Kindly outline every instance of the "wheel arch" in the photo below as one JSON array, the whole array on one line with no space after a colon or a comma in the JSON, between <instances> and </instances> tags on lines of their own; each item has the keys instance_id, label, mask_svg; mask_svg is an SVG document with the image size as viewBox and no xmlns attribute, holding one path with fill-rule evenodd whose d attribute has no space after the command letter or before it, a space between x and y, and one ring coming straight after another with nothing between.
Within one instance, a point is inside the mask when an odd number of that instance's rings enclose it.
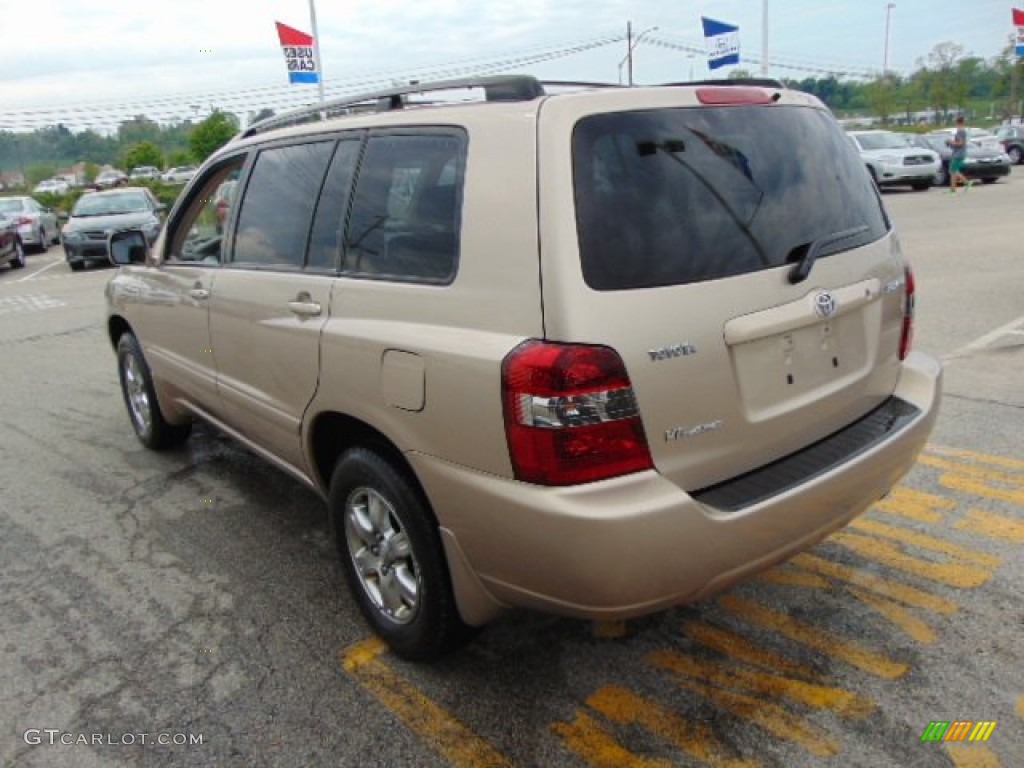
<instances>
[{"instance_id":1,"label":"wheel arch","mask_svg":"<svg viewBox=\"0 0 1024 768\"><path fill-rule=\"evenodd\" d=\"M124 334L133 332L132 328L126 319L119 315L111 315L108 319L107 325L108 335L113 349L116 351L119 340Z\"/></svg>"}]
</instances>

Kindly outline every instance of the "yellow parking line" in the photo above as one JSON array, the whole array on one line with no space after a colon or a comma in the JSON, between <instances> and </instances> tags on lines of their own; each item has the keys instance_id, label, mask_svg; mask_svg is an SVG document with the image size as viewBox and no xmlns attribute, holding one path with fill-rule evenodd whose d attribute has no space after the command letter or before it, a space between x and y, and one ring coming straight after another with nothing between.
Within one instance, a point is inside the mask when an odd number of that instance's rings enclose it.
<instances>
[{"instance_id":1,"label":"yellow parking line","mask_svg":"<svg viewBox=\"0 0 1024 768\"><path fill-rule=\"evenodd\" d=\"M980 495L1017 504L1024 504L1024 476L943 459L931 456L921 455L918 460L919 464L945 470L939 478L939 483L946 487L963 493Z\"/></svg>"},{"instance_id":2,"label":"yellow parking line","mask_svg":"<svg viewBox=\"0 0 1024 768\"><path fill-rule=\"evenodd\" d=\"M551 725L552 730L561 737L566 747L594 768L671 768L673 764L671 760L639 756L626 749L609 734L595 718L581 710L577 710L571 723L557 722Z\"/></svg>"},{"instance_id":3,"label":"yellow parking line","mask_svg":"<svg viewBox=\"0 0 1024 768\"><path fill-rule=\"evenodd\" d=\"M716 768L755 768L761 764L757 761L730 757L724 754L724 749L711 730L703 723L688 719L652 700L641 696L624 687L608 685L599 689L586 700L587 705L620 725L639 726L672 744L679 749Z\"/></svg>"},{"instance_id":4,"label":"yellow parking line","mask_svg":"<svg viewBox=\"0 0 1024 768\"><path fill-rule=\"evenodd\" d=\"M994 538L1019 543L1024 543L1024 520L1015 519L981 510L972 508L959 520L954 524L955 528L981 534Z\"/></svg>"},{"instance_id":5,"label":"yellow parking line","mask_svg":"<svg viewBox=\"0 0 1024 768\"><path fill-rule=\"evenodd\" d=\"M626 621L619 620L617 621L594 621L592 624L592 634L595 639L603 639L608 640L625 638L628 633L628 626Z\"/></svg>"},{"instance_id":6,"label":"yellow parking line","mask_svg":"<svg viewBox=\"0 0 1024 768\"><path fill-rule=\"evenodd\" d=\"M445 757L453 766L469 768L477 766L511 766L510 762L449 712L429 698L411 683L395 672L379 658L387 648L379 638L374 637L342 650L340 654L343 668L365 689L372 694L407 727Z\"/></svg>"},{"instance_id":7,"label":"yellow parking line","mask_svg":"<svg viewBox=\"0 0 1024 768\"><path fill-rule=\"evenodd\" d=\"M774 699L784 698L819 709L828 709L848 717L864 717L876 707L873 701L850 691L737 666L726 666L719 660L703 660L670 650L648 652L646 659L648 663L671 671L679 675L709 683L717 689L724 688L737 689L745 693L754 693Z\"/></svg>"},{"instance_id":8,"label":"yellow parking line","mask_svg":"<svg viewBox=\"0 0 1024 768\"><path fill-rule=\"evenodd\" d=\"M893 660L881 654L865 649L850 641L817 627L800 622L783 613L764 607L753 601L730 594L719 598L719 602L723 607L744 619L761 627L775 631L795 641L883 678L894 679L903 675L909 669L908 665Z\"/></svg>"},{"instance_id":9,"label":"yellow parking line","mask_svg":"<svg viewBox=\"0 0 1024 768\"><path fill-rule=\"evenodd\" d=\"M944 512L953 509L956 505L954 501L945 497L897 485L889 495L875 504L874 508L889 514L902 516L922 522L935 523L941 522L944 516Z\"/></svg>"},{"instance_id":10,"label":"yellow parking line","mask_svg":"<svg viewBox=\"0 0 1024 768\"><path fill-rule=\"evenodd\" d=\"M768 731L780 739L797 743L813 755L825 757L839 753L839 746L825 734L821 733L808 724L805 719L777 704L760 698L722 689L680 675L677 679L678 684L706 698L736 715L755 724Z\"/></svg>"},{"instance_id":11,"label":"yellow parking line","mask_svg":"<svg viewBox=\"0 0 1024 768\"><path fill-rule=\"evenodd\" d=\"M925 454L935 454L955 458L965 459L972 462L993 465L1024 472L1024 461L996 455L975 452L967 450L951 448L946 446L930 445Z\"/></svg>"},{"instance_id":12,"label":"yellow parking line","mask_svg":"<svg viewBox=\"0 0 1024 768\"><path fill-rule=\"evenodd\" d=\"M916 641L927 644L934 643L937 638L935 630L920 618L912 614L898 604L892 601L850 586L849 591L858 599L865 603L901 629Z\"/></svg>"},{"instance_id":13,"label":"yellow parking line","mask_svg":"<svg viewBox=\"0 0 1024 768\"><path fill-rule=\"evenodd\" d=\"M1020 717L1024 718L1024 696L1021 696L1018 700L1016 705L1016 709L1017 713Z\"/></svg>"},{"instance_id":14,"label":"yellow parking line","mask_svg":"<svg viewBox=\"0 0 1024 768\"><path fill-rule=\"evenodd\" d=\"M940 583L955 587L970 588L980 586L991 578L992 572L986 569L957 562L943 563L928 561L908 555L884 541L854 533L838 532L828 540L842 545L862 556L893 568Z\"/></svg>"},{"instance_id":15,"label":"yellow parking line","mask_svg":"<svg viewBox=\"0 0 1024 768\"><path fill-rule=\"evenodd\" d=\"M777 652L757 646L744 636L703 622L688 621L683 624L683 631L687 637L717 651L735 661L741 661L768 669L781 670L791 674L806 674L806 666L785 657Z\"/></svg>"},{"instance_id":16,"label":"yellow parking line","mask_svg":"<svg viewBox=\"0 0 1024 768\"><path fill-rule=\"evenodd\" d=\"M800 586L821 589L827 589L829 585L827 580L812 573L783 566L774 568L761 574L758 578L763 581L781 585Z\"/></svg>"},{"instance_id":17,"label":"yellow parking line","mask_svg":"<svg viewBox=\"0 0 1024 768\"><path fill-rule=\"evenodd\" d=\"M944 615L950 615L956 612L960 607L957 603L913 586L895 582L810 554L805 553L795 557L792 562L797 565L870 590L881 595L898 600L908 605L929 610Z\"/></svg>"},{"instance_id":18,"label":"yellow parking line","mask_svg":"<svg viewBox=\"0 0 1024 768\"><path fill-rule=\"evenodd\" d=\"M859 531L882 536L921 548L945 554L955 558L972 561L978 564L993 567L999 565L1001 558L989 553L955 544L946 540L898 526L891 525L867 518L858 518L851 523L851 527Z\"/></svg>"},{"instance_id":19,"label":"yellow parking line","mask_svg":"<svg viewBox=\"0 0 1024 768\"><path fill-rule=\"evenodd\" d=\"M1002 768L1002 764L997 756L990 748L973 745L947 745L946 750L953 762L954 768Z\"/></svg>"}]
</instances>

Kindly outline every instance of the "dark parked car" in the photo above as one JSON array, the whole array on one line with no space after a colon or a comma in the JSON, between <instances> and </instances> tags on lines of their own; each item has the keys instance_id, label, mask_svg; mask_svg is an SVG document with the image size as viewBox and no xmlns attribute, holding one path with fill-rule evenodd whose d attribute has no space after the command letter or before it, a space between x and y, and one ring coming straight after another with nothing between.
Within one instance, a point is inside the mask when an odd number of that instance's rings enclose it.
<instances>
[{"instance_id":1,"label":"dark parked car","mask_svg":"<svg viewBox=\"0 0 1024 768\"><path fill-rule=\"evenodd\" d=\"M1006 153L977 146L969 143L963 171L967 179L980 180L985 184L993 183L1000 178L1007 176L1010 172L1011 161ZM950 181L949 166L952 150L946 143L944 138L931 135L907 135L907 142L913 146L930 149L940 154L941 166L935 177L935 185L946 186Z\"/></svg>"},{"instance_id":2,"label":"dark parked car","mask_svg":"<svg viewBox=\"0 0 1024 768\"><path fill-rule=\"evenodd\" d=\"M146 187L125 187L84 194L77 202L61 232L67 261L73 271L81 270L89 261L108 262L108 237L113 232L126 229L142 229L150 243L155 240L162 223L162 213L165 208Z\"/></svg>"},{"instance_id":3,"label":"dark parked car","mask_svg":"<svg viewBox=\"0 0 1024 768\"><path fill-rule=\"evenodd\" d=\"M0 264L9 264L12 269L25 267L25 255L18 231L18 225L15 218L8 214L0 212Z\"/></svg>"},{"instance_id":4,"label":"dark parked car","mask_svg":"<svg viewBox=\"0 0 1024 768\"><path fill-rule=\"evenodd\" d=\"M1010 160L1013 165L1024 163L1024 126L1002 126L995 132Z\"/></svg>"}]
</instances>

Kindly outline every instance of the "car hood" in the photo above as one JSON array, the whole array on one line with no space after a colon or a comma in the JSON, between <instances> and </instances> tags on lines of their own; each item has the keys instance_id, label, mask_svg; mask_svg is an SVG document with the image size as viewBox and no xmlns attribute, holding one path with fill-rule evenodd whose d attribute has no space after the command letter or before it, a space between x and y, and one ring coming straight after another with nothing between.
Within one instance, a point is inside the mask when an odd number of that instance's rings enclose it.
<instances>
[{"instance_id":1,"label":"car hood","mask_svg":"<svg viewBox=\"0 0 1024 768\"><path fill-rule=\"evenodd\" d=\"M73 216L69 218L63 229L64 233L87 230L100 230L104 231L137 228L152 224L158 221L157 217L150 211L133 212L100 216Z\"/></svg>"}]
</instances>

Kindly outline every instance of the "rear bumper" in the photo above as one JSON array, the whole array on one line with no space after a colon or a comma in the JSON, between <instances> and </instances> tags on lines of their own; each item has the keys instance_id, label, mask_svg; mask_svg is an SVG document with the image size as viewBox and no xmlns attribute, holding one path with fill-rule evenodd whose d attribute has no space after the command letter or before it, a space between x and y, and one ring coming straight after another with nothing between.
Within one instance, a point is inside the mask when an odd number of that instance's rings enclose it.
<instances>
[{"instance_id":1,"label":"rear bumper","mask_svg":"<svg viewBox=\"0 0 1024 768\"><path fill-rule=\"evenodd\" d=\"M569 488L544 488L480 473L421 454L408 455L437 513L462 616L469 623L483 623L505 606L518 606L582 618L618 619L641 615L705 597L809 547L862 512L889 490L913 465L935 423L941 393L941 369L937 361L915 352L906 360L894 395L919 411L903 427L837 465L744 508L729 513L701 503L654 471Z\"/></svg>"}]
</instances>

